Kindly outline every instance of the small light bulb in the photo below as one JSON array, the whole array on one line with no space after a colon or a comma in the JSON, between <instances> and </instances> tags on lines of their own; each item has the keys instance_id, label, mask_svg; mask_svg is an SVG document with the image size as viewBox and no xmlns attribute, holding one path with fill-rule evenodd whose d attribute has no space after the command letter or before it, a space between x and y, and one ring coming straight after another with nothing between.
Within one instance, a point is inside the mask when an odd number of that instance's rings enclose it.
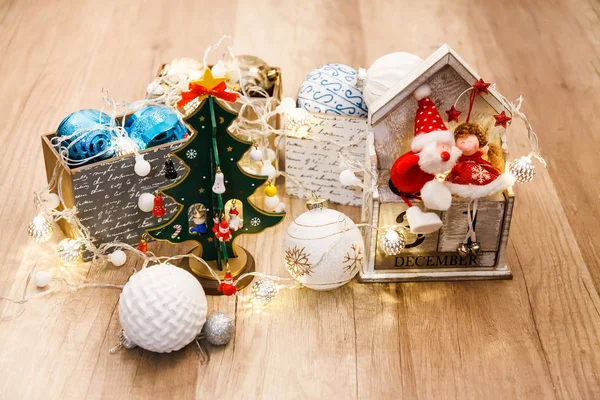
<instances>
[{"instance_id":1,"label":"small light bulb","mask_svg":"<svg viewBox=\"0 0 600 400\"><path fill-rule=\"evenodd\" d=\"M136 155L135 160L134 170L137 175L141 177L145 177L149 174L151 170L151 166L149 162L145 160L143 155Z\"/></svg>"},{"instance_id":2,"label":"small light bulb","mask_svg":"<svg viewBox=\"0 0 600 400\"><path fill-rule=\"evenodd\" d=\"M285 128L290 131L297 136L302 138L308 135L311 123L308 111L304 109L299 108L295 108L287 112L287 119L286 123Z\"/></svg>"},{"instance_id":3,"label":"small light bulb","mask_svg":"<svg viewBox=\"0 0 600 400\"><path fill-rule=\"evenodd\" d=\"M345 169L340 173L339 178L340 183L344 186L358 186L361 184L361 180L354 174L354 172L349 169Z\"/></svg>"},{"instance_id":4,"label":"small light bulb","mask_svg":"<svg viewBox=\"0 0 600 400\"><path fill-rule=\"evenodd\" d=\"M517 182L522 183L526 183L532 181L535 176L535 167L531 161L531 157L527 156L522 156L521 158L512 160L509 165L508 169L510 174L515 178Z\"/></svg>"},{"instance_id":5,"label":"small light bulb","mask_svg":"<svg viewBox=\"0 0 600 400\"><path fill-rule=\"evenodd\" d=\"M58 258L63 264L68 266L76 263L82 260L83 252L81 243L77 240L73 239L65 238L58 243L56 253Z\"/></svg>"},{"instance_id":6,"label":"small light bulb","mask_svg":"<svg viewBox=\"0 0 600 400\"><path fill-rule=\"evenodd\" d=\"M277 284L273 281L269 279L258 279L252 286L252 292L256 301L260 304L265 305L271 303L277 296L279 292L279 288Z\"/></svg>"},{"instance_id":7,"label":"small light bulb","mask_svg":"<svg viewBox=\"0 0 600 400\"><path fill-rule=\"evenodd\" d=\"M33 220L28 227L28 234L31 239L39 243L44 243L51 239L53 232L53 224L48 221L43 215L39 214Z\"/></svg>"},{"instance_id":8,"label":"small light bulb","mask_svg":"<svg viewBox=\"0 0 600 400\"><path fill-rule=\"evenodd\" d=\"M218 78L225 77L227 71L224 62L220 60L212 67L211 72L214 78Z\"/></svg>"},{"instance_id":9,"label":"small light bulb","mask_svg":"<svg viewBox=\"0 0 600 400\"><path fill-rule=\"evenodd\" d=\"M400 232L393 229L389 229L380 237L379 242L379 246L381 250L385 253L390 256L394 256L399 254L405 247L405 239L404 235Z\"/></svg>"}]
</instances>

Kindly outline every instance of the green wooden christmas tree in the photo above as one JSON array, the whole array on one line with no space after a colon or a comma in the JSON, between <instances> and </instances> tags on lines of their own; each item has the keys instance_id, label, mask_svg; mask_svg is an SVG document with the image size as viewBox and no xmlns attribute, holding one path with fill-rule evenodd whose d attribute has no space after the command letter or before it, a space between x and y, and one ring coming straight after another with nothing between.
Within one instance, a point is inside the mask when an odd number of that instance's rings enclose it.
<instances>
[{"instance_id":1,"label":"green wooden christmas tree","mask_svg":"<svg viewBox=\"0 0 600 400\"><path fill-rule=\"evenodd\" d=\"M219 270L223 270L231 258L237 257L232 244L239 235L258 233L279 223L286 214L269 212L259 209L249 200L249 196L269 178L262 176L251 175L239 166L238 162L253 144L233 136L228 130L229 125L238 116L220 105L215 96L230 101L235 100L235 94L225 91L226 85L223 79L213 79L211 72L207 69L202 79L190 84L190 91L185 93L179 105L183 106L192 101L196 102L201 101L194 112L184 120L194 130L185 145L172 153L190 168L176 183L160 190L164 195L170 197L180 206L175 216L166 223L147 230L148 235L155 239L178 243L190 240L198 242L202 247L202 258L206 261L216 261Z\"/></svg>"}]
</instances>

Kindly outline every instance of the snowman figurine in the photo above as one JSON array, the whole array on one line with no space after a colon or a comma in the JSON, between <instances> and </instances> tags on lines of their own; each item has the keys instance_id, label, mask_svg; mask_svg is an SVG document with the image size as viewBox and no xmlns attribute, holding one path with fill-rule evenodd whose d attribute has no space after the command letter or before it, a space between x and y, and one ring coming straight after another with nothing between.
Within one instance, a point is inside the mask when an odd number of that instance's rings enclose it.
<instances>
[{"instance_id":1,"label":"snowman figurine","mask_svg":"<svg viewBox=\"0 0 600 400\"><path fill-rule=\"evenodd\" d=\"M207 232L206 217L205 210L200 205L196 205L194 210L192 222L196 225L188 230L193 234L204 234Z\"/></svg>"},{"instance_id":2,"label":"snowman figurine","mask_svg":"<svg viewBox=\"0 0 600 400\"><path fill-rule=\"evenodd\" d=\"M242 221L239 216L239 212L236 207L235 205L235 201L233 201L231 207L229 211L229 229L234 232L241 228L242 222Z\"/></svg>"}]
</instances>

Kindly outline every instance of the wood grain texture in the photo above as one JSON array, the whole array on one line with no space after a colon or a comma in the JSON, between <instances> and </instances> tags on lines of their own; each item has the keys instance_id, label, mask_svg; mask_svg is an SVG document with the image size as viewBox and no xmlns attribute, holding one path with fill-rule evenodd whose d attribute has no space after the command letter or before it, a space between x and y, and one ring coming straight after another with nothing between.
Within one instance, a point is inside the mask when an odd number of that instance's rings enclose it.
<instances>
[{"instance_id":1,"label":"wood grain texture","mask_svg":"<svg viewBox=\"0 0 600 400\"><path fill-rule=\"evenodd\" d=\"M445 41L487 80L498 82L498 89L509 98L525 93L525 110L539 134L550 167L530 184L518 187L507 258L515 277L512 281L349 285L333 292L287 291L265 311L252 308L247 292L236 298L209 298L209 308L236 316L236 337L227 347L211 349L211 362L203 366L194 346L172 355L155 355L138 349L109 355L118 334L117 289L94 289L55 295L27 303L19 317L0 321L0 397L10 399L234 398L391 398L600 398L600 253L599 162L600 53L600 5L588 0L475 2L428 0L419 2L359 1L150 1L0 1L0 108L5 127L0 132L1 193L0 296L20 296L30 267L55 268L51 246L29 245L25 225L34 215L31 193L46 184L39 136L55 128L63 117L75 109L100 107L102 86L117 100L137 100L161 63L180 56L201 56L205 47L227 32L236 36L236 52L256 55L282 68L284 94L293 96L307 72L328 61L366 67L385 52L408 51L425 58ZM287 199L289 213L283 224L243 242L255 257L259 271L285 276L280 243L288 223L303 211L301 201ZM94 267L70 272L94 281L125 283L133 263L119 269ZM521 138L510 138L512 154L523 154L526 142ZM19 311L19 306L1 304L3 314ZM347 214L358 220L359 209L340 207ZM186 248L162 248L166 252L185 252Z\"/></svg>"}]
</instances>

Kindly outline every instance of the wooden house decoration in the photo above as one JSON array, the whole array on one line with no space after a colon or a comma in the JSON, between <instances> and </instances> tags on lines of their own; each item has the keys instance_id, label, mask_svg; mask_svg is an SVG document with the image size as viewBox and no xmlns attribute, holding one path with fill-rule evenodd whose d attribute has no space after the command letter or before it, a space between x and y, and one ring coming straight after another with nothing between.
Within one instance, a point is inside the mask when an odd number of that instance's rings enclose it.
<instances>
[{"instance_id":1,"label":"wooden house decoration","mask_svg":"<svg viewBox=\"0 0 600 400\"><path fill-rule=\"evenodd\" d=\"M414 235L408 228L403 231L406 241L405 248L397 256L389 256L380 249L379 242L383 232L369 230L365 235L366 260L359 276L362 282L424 281L445 280L510 279L512 274L505 262L505 256L514 201L514 195L511 187L500 193L479 199L475 230L481 249L477 256L469 255L461 258L456 249L463 241L468 228L466 213L469 199L453 198L452 206L446 211L436 211L444 224L439 231L426 235ZM405 216L406 206L402 199L391 191L388 185L390 167L399 156L409 150L414 130L414 124L417 102L413 94L416 89L427 82L431 88L431 97L441 114L445 117L445 110L449 110L461 93L473 85L480 77L458 54L447 45L443 45L370 107L370 123L373 133L374 151L366 158L370 168L377 168L378 181L375 189L371 195L365 196L363 206L363 220L379 227L399 224L408 227ZM472 119L487 130L489 140L506 149L503 128L493 126L493 115L507 110L500 95L491 87L488 93L477 97L474 104ZM461 110L468 110L469 95L461 97L456 107ZM504 172L508 155L505 151L497 167ZM458 123L445 123L451 132Z\"/></svg>"}]
</instances>

